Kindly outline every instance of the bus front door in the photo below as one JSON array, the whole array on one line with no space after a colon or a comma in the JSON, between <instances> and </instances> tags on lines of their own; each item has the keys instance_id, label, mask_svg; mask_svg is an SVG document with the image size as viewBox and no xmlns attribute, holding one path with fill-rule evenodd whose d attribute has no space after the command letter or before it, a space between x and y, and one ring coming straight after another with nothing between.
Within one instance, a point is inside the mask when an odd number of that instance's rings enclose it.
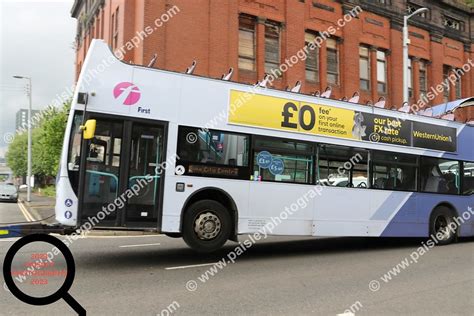
<instances>
[{"instance_id":1,"label":"bus front door","mask_svg":"<svg viewBox=\"0 0 474 316\"><path fill-rule=\"evenodd\" d=\"M123 217L123 226L132 227L141 227L156 226L158 219L158 213L160 205L158 204L160 192L161 173L165 171L160 168L163 160L164 146L163 142L164 138L163 132L163 128L134 123L131 130L131 134L128 169L127 176L127 190L126 208Z\"/></svg>"},{"instance_id":2,"label":"bus front door","mask_svg":"<svg viewBox=\"0 0 474 316\"><path fill-rule=\"evenodd\" d=\"M165 126L161 124L144 124L140 122L115 120L91 116L97 120L95 138L84 142L83 154L86 158L83 169L80 199L81 203L80 214L83 223L88 221L99 227L157 228L159 224L161 185L162 181L161 174L165 172L160 169L164 156L164 136ZM101 211L107 215L99 214Z\"/></svg>"}]
</instances>

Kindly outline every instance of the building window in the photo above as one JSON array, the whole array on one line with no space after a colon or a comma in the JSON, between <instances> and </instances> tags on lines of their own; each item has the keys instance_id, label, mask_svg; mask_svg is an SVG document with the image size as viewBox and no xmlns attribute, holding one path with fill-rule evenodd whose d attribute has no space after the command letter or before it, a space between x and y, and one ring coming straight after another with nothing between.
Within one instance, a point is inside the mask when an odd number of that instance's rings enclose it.
<instances>
[{"instance_id":1,"label":"building window","mask_svg":"<svg viewBox=\"0 0 474 316\"><path fill-rule=\"evenodd\" d=\"M96 20L95 31L95 38L100 38L100 31L101 19L100 15L99 15Z\"/></svg>"},{"instance_id":2,"label":"building window","mask_svg":"<svg viewBox=\"0 0 474 316\"><path fill-rule=\"evenodd\" d=\"M412 64L412 60L410 57L408 60L408 97L411 98L413 97L413 77Z\"/></svg>"},{"instance_id":3,"label":"building window","mask_svg":"<svg viewBox=\"0 0 474 316\"><path fill-rule=\"evenodd\" d=\"M280 74L279 68L280 64L280 26L276 23L270 22L265 23L265 72L268 73L275 72L277 69Z\"/></svg>"},{"instance_id":4,"label":"building window","mask_svg":"<svg viewBox=\"0 0 474 316\"><path fill-rule=\"evenodd\" d=\"M115 12L112 15L112 47L114 50L117 49L118 45L119 25L119 7L117 7Z\"/></svg>"},{"instance_id":5,"label":"building window","mask_svg":"<svg viewBox=\"0 0 474 316\"><path fill-rule=\"evenodd\" d=\"M456 75L455 92L456 99L461 99L462 97L462 90L461 77L454 73Z\"/></svg>"},{"instance_id":6,"label":"building window","mask_svg":"<svg viewBox=\"0 0 474 316\"><path fill-rule=\"evenodd\" d=\"M247 70L251 71L255 71L256 51L255 47L256 45L256 26L255 19L252 17L244 15L239 16L239 69Z\"/></svg>"},{"instance_id":7,"label":"building window","mask_svg":"<svg viewBox=\"0 0 474 316\"><path fill-rule=\"evenodd\" d=\"M262 137L255 140L254 157L254 171L253 176L255 180L301 183L311 184L313 181L314 146L310 144L293 141L267 138Z\"/></svg>"},{"instance_id":8,"label":"building window","mask_svg":"<svg viewBox=\"0 0 474 316\"><path fill-rule=\"evenodd\" d=\"M425 61L420 61L419 64L419 78L420 94L420 98L421 98L426 95L428 87L427 86L427 65Z\"/></svg>"},{"instance_id":9,"label":"building window","mask_svg":"<svg viewBox=\"0 0 474 316\"><path fill-rule=\"evenodd\" d=\"M327 39L326 43L327 49L327 82L330 84L338 85L339 83L339 70L338 49L337 42L335 39L329 38L331 39Z\"/></svg>"},{"instance_id":10,"label":"building window","mask_svg":"<svg viewBox=\"0 0 474 316\"><path fill-rule=\"evenodd\" d=\"M445 16L444 17L443 23L445 27L450 28L454 30L460 31L464 31L464 24L461 22L455 19Z\"/></svg>"},{"instance_id":11,"label":"building window","mask_svg":"<svg viewBox=\"0 0 474 316\"><path fill-rule=\"evenodd\" d=\"M359 61L360 83L360 89L365 90L370 90L370 57L369 48L365 46L360 46L359 49Z\"/></svg>"},{"instance_id":12,"label":"building window","mask_svg":"<svg viewBox=\"0 0 474 316\"><path fill-rule=\"evenodd\" d=\"M372 170L373 177L372 187L378 189L394 190L417 191L418 157L416 156L387 152L373 151Z\"/></svg>"},{"instance_id":13,"label":"building window","mask_svg":"<svg viewBox=\"0 0 474 316\"><path fill-rule=\"evenodd\" d=\"M415 4L409 3L407 3L407 10L408 14L410 14L423 7L420 6ZM418 16L425 19L428 17L428 11L423 11L416 16Z\"/></svg>"},{"instance_id":14,"label":"building window","mask_svg":"<svg viewBox=\"0 0 474 316\"><path fill-rule=\"evenodd\" d=\"M376 54L377 58L377 89L379 93L383 94L387 92L387 71L386 54L384 51L378 50Z\"/></svg>"},{"instance_id":15,"label":"building window","mask_svg":"<svg viewBox=\"0 0 474 316\"><path fill-rule=\"evenodd\" d=\"M306 60L306 78L308 81L312 81L316 82L319 81L319 49L314 42L317 36L312 33L306 31L305 36L305 44L308 49L307 59Z\"/></svg>"},{"instance_id":16,"label":"building window","mask_svg":"<svg viewBox=\"0 0 474 316\"><path fill-rule=\"evenodd\" d=\"M460 165L458 161L454 161L428 157L422 157L421 162L421 191L425 192L451 194L459 194L461 185L460 172Z\"/></svg>"},{"instance_id":17,"label":"building window","mask_svg":"<svg viewBox=\"0 0 474 316\"><path fill-rule=\"evenodd\" d=\"M105 21L104 15L104 11L102 8L100 11L100 17L101 15L100 22L101 20L100 31L100 38L103 39L104 37L104 19Z\"/></svg>"},{"instance_id":18,"label":"building window","mask_svg":"<svg viewBox=\"0 0 474 316\"><path fill-rule=\"evenodd\" d=\"M451 68L450 66L444 65L443 68L443 80L446 84L448 82L448 78L450 74ZM444 102L448 102L449 100L449 94L451 86L450 82L447 86L444 86L443 97Z\"/></svg>"}]
</instances>

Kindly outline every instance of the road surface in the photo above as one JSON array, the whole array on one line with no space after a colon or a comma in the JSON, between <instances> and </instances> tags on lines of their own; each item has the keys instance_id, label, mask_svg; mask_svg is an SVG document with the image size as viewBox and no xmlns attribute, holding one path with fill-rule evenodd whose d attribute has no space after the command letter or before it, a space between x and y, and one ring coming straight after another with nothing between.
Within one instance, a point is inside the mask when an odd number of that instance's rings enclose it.
<instances>
[{"instance_id":1,"label":"road surface","mask_svg":"<svg viewBox=\"0 0 474 316\"><path fill-rule=\"evenodd\" d=\"M254 245L230 261L228 255L238 244L229 242L222 251L212 255L199 255L190 250L181 239L173 239L163 236L140 236L116 237L96 236L77 240L70 245L76 264L76 277L70 293L92 315L338 315L347 311L360 315L471 315L474 308L474 243L472 239L448 246L434 248L421 254L417 249L423 241L418 239L314 238L270 237ZM41 307L28 305L13 297L11 293L0 290L0 315L74 315L69 306L62 300L50 305ZM16 204L0 204L0 222L25 220ZM14 240L0 240L0 256L2 260ZM226 258L226 266L211 265ZM385 276L391 270L390 279Z\"/></svg>"}]
</instances>

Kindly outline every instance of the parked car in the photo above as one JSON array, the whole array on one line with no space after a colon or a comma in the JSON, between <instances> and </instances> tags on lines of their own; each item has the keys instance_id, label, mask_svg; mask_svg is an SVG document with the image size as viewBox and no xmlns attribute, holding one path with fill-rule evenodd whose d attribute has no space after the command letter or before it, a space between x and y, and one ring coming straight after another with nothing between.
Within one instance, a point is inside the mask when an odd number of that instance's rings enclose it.
<instances>
[{"instance_id":1,"label":"parked car","mask_svg":"<svg viewBox=\"0 0 474 316\"><path fill-rule=\"evenodd\" d=\"M17 202L18 200L18 191L16 187L12 184L0 184L0 202Z\"/></svg>"}]
</instances>

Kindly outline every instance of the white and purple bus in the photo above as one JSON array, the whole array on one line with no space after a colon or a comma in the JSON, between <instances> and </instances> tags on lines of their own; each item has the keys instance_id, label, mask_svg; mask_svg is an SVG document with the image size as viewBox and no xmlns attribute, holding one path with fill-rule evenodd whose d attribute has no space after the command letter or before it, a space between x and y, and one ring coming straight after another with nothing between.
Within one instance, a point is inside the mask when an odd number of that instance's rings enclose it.
<instances>
[{"instance_id":1,"label":"white and purple bus","mask_svg":"<svg viewBox=\"0 0 474 316\"><path fill-rule=\"evenodd\" d=\"M221 80L127 64L118 60L103 41L94 40L82 67L68 121L57 184L56 220L71 231L99 216L93 227L152 231L174 237L182 237L190 247L201 252L212 252L229 240L237 241L237 235L257 233L273 221L271 235L318 236L426 237L436 233L441 244L450 243L458 237L474 235L474 217L464 215L474 205L474 127L455 122L309 95L259 87ZM275 221L285 210L290 212L283 220ZM459 222L455 229L449 229L454 221ZM139 184L140 189L129 192Z\"/></svg>"}]
</instances>

